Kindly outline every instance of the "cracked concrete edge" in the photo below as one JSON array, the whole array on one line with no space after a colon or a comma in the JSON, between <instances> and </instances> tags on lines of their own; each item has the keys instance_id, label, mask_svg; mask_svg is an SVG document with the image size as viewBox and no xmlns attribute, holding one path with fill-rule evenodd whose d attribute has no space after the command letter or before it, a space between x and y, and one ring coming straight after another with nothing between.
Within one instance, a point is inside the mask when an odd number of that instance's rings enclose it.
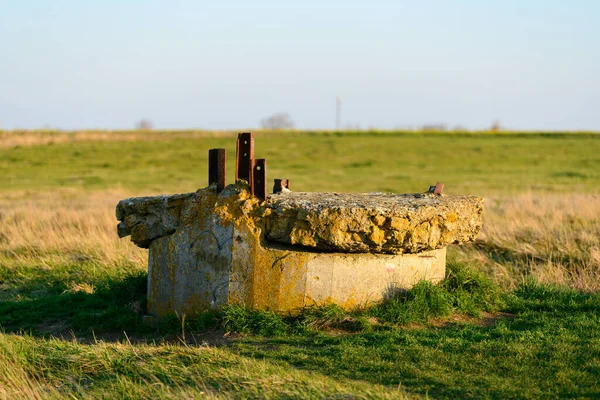
<instances>
[{"instance_id":1,"label":"cracked concrete edge","mask_svg":"<svg viewBox=\"0 0 600 400\"><path fill-rule=\"evenodd\" d=\"M294 246L300 246L318 251L335 251L349 253L386 253L391 254L414 253L441 248L451 243L463 243L475 239L482 226L483 199L475 196L440 196L428 194L380 194L305 193L291 192L270 196L265 202L249 201L248 186L243 182L228 186L218 195L214 186L192 193L123 199L117 206L117 218L121 220L117 228L118 234L122 237L130 234L133 242L140 247L148 248L151 242L161 237L173 234L182 223L192 223L199 213L218 211L222 217L229 218L240 213L253 219L253 224L260 226L265 238L270 241ZM217 203L222 203L227 207L216 207Z\"/></svg>"}]
</instances>

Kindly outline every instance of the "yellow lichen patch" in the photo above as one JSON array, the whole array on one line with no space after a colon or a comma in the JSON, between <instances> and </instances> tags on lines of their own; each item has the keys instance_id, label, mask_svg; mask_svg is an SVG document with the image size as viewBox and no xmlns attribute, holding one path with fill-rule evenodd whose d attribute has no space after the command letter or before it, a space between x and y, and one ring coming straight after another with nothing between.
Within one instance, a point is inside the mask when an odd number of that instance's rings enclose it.
<instances>
[{"instance_id":1,"label":"yellow lichen patch","mask_svg":"<svg viewBox=\"0 0 600 400\"><path fill-rule=\"evenodd\" d=\"M344 301L340 304L339 303L340 307L341 307L346 310L351 310L355 308L359 305L357 301L354 299L354 295L353 294L349 294L349 297Z\"/></svg>"},{"instance_id":2,"label":"yellow lichen patch","mask_svg":"<svg viewBox=\"0 0 600 400\"><path fill-rule=\"evenodd\" d=\"M387 218L381 215L375 215L377 216L373 216L371 219L375 225L380 226L384 225L385 222Z\"/></svg>"},{"instance_id":3,"label":"yellow lichen patch","mask_svg":"<svg viewBox=\"0 0 600 400\"><path fill-rule=\"evenodd\" d=\"M304 303L306 265L311 253L304 253L278 249L272 249L258 246L254 255L254 269L252 279L252 307L258 309L266 309L276 311L287 311L302 308Z\"/></svg>"},{"instance_id":4,"label":"yellow lichen patch","mask_svg":"<svg viewBox=\"0 0 600 400\"><path fill-rule=\"evenodd\" d=\"M183 315L190 317L192 317L198 314L206 309L210 309L211 307L210 303L207 301L207 297L201 295L201 293L190 293L185 297L183 309L187 311L182 313L179 317L183 317Z\"/></svg>"},{"instance_id":5,"label":"yellow lichen patch","mask_svg":"<svg viewBox=\"0 0 600 400\"><path fill-rule=\"evenodd\" d=\"M333 297L329 296L322 300L318 300L314 298L309 294L307 293L305 297L305 307L322 306L332 304L337 304L336 300Z\"/></svg>"},{"instance_id":6,"label":"yellow lichen patch","mask_svg":"<svg viewBox=\"0 0 600 400\"><path fill-rule=\"evenodd\" d=\"M429 247L434 249L437 248L440 242L441 236L441 230L439 225L437 224L432 224L430 229L429 236Z\"/></svg>"},{"instance_id":7,"label":"yellow lichen patch","mask_svg":"<svg viewBox=\"0 0 600 400\"><path fill-rule=\"evenodd\" d=\"M422 222L413 229L411 233L411 243L413 252L418 251L427 245L429 240L428 239L430 230L430 226L428 222Z\"/></svg>"},{"instance_id":8,"label":"yellow lichen patch","mask_svg":"<svg viewBox=\"0 0 600 400\"><path fill-rule=\"evenodd\" d=\"M385 241L385 235L386 237L385 231L381 229L376 226L372 226L371 231L369 238L372 243L379 246L383 244Z\"/></svg>"},{"instance_id":9,"label":"yellow lichen patch","mask_svg":"<svg viewBox=\"0 0 600 400\"><path fill-rule=\"evenodd\" d=\"M406 236L406 231L395 231L397 232L393 232L393 237L397 243L403 243Z\"/></svg>"},{"instance_id":10,"label":"yellow lichen patch","mask_svg":"<svg viewBox=\"0 0 600 400\"><path fill-rule=\"evenodd\" d=\"M303 274L309 254L266 247L262 236L264 221L260 216L264 213L256 199L252 197L245 201L230 203L227 214L235 216L235 226L232 250L233 257L230 271L229 296L230 303L239 303L255 309L266 309L276 311L286 311L302 308L304 304L304 281ZM302 241L302 232L299 232L299 240Z\"/></svg>"},{"instance_id":11,"label":"yellow lichen patch","mask_svg":"<svg viewBox=\"0 0 600 400\"><path fill-rule=\"evenodd\" d=\"M314 235L310 232L301 228L295 227L290 234L291 244L295 245L308 246L312 247L316 246L316 241Z\"/></svg>"},{"instance_id":12,"label":"yellow lichen patch","mask_svg":"<svg viewBox=\"0 0 600 400\"><path fill-rule=\"evenodd\" d=\"M395 230L399 231L403 231L407 229L409 226L409 221L405 218L395 217L391 217L390 219L389 217L390 223L390 227Z\"/></svg>"}]
</instances>

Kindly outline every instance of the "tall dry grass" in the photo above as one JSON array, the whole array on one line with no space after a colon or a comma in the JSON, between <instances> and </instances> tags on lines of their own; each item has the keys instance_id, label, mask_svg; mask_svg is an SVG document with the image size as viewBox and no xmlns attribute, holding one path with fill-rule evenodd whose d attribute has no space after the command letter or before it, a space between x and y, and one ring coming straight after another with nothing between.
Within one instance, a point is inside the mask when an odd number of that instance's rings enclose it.
<instances>
[{"instance_id":1,"label":"tall dry grass","mask_svg":"<svg viewBox=\"0 0 600 400\"><path fill-rule=\"evenodd\" d=\"M600 195L544 195L526 194L511 197L486 199L483 229L476 243L452 247L450 254L460 260L477 263L498 281L508 287L516 285L526 276L532 276L540 281L565 285L587 291L600 290ZM118 201L129 196L121 191L85 192L73 190L64 190L57 192L10 192L0 199L0 253L14 264L56 265L62 261L91 258L104 268L113 268L125 261L135 264L141 269L146 269L147 251L134 246L128 238L120 239L116 233L115 207Z\"/></svg>"},{"instance_id":2,"label":"tall dry grass","mask_svg":"<svg viewBox=\"0 0 600 400\"><path fill-rule=\"evenodd\" d=\"M34 130L12 131L4 131L0 130L0 148L10 148L18 146L27 146L70 143L88 142L143 141L170 140L180 138L229 137L234 137L235 133L228 131L203 131L199 130L181 131L151 131L145 130L111 131L96 130L84 131Z\"/></svg>"},{"instance_id":3,"label":"tall dry grass","mask_svg":"<svg viewBox=\"0 0 600 400\"><path fill-rule=\"evenodd\" d=\"M600 291L600 195L549 195L525 194L511 197L486 199L484 215L484 225L478 240L472 244L453 250L460 259L478 262L500 282L510 287L519 283L524 276L530 276L542 282L560 284L586 291Z\"/></svg>"},{"instance_id":4,"label":"tall dry grass","mask_svg":"<svg viewBox=\"0 0 600 400\"><path fill-rule=\"evenodd\" d=\"M50 397L43 386L33 378L29 376L19 363L14 354L2 354L0 361L0 399L29 399L36 400Z\"/></svg>"},{"instance_id":5,"label":"tall dry grass","mask_svg":"<svg viewBox=\"0 0 600 400\"><path fill-rule=\"evenodd\" d=\"M129 240L119 238L116 233L115 206L119 200L128 197L123 192L111 191L88 193L71 190L64 190L56 192L10 192L0 199L0 253L15 262L21 264L34 261L36 264L57 263L65 259L92 259L108 269L125 261L144 267L147 262L147 252L134 246Z\"/></svg>"}]
</instances>

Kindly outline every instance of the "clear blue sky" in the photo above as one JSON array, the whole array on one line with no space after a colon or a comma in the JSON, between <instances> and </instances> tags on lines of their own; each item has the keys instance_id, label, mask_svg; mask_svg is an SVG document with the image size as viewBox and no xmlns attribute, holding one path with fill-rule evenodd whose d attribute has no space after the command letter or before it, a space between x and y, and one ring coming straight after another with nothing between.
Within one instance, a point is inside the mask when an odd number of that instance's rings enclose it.
<instances>
[{"instance_id":1,"label":"clear blue sky","mask_svg":"<svg viewBox=\"0 0 600 400\"><path fill-rule=\"evenodd\" d=\"M333 128L335 123L335 97L342 97L342 126L393 128L438 123L474 129L488 127L494 119L510 129L600 129L600 0L567 0L311 1L285 1L25 0L0 0L0 129L50 127L65 129L96 128L131 128L142 118L149 118L157 128L236 129L258 127L261 118L276 112L288 112L299 128Z\"/></svg>"}]
</instances>

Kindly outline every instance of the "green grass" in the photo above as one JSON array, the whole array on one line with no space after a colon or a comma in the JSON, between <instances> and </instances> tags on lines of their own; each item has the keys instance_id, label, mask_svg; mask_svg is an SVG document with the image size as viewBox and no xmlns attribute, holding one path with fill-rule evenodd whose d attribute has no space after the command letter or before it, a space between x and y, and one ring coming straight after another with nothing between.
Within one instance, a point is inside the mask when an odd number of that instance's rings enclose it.
<instances>
[{"instance_id":1,"label":"green grass","mask_svg":"<svg viewBox=\"0 0 600 400\"><path fill-rule=\"evenodd\" d=\"M430 396L436 398L487 398L593 397L600 392L600 351L600 294L587 294L526 280L513 292L504 292L480 273L462 264L451 264L448 277L437 286L424 282L372 309L345 312L334 306L310 309L299 315L289 316L230 307L218 313L207 313L196 320L182 321L173 320L151 329L140 324L140 314L126 308L132 300L143 300L144 279L134 277L108 283L94 294L62 293L39 300L1 303L0 322L6 333L0 335L0 354L15 361L29 376L49 387L59 387L58 394L99 396L105 393L124 398L151 397L178 397L181 393L214 394L238 398L274 397L309 398L345 393L374 397ZM216 348L202 346L202 333L208 329L246 334ZM46 323L62 319L71 337L87 338L88 346L71 341L47 339ZM160 343L176 333L174 344ZM122 330L128 333L111 337L105 334ZM468 318L486 313L487 319ZM19 341L8 332L21 333ZM102 343L120 338L115 345Z\"/></svg>"},{"instance_id":2,"label":"green grass","mask_svg":"<svg viewBox=\"0 0 600 400\"><path fill-rule=\"evenodd\" d=\"M76 134L50 133L54 144L0 146L0 190L8 199L0 203L0 398L354 398L597 398L600 391L600 293L578 291L525 278L516 286L499 286L493 277L510 269L526 271L533 261L543 266L546 275L567 282L569 276L579 277L579 287L596 288L599 220L593 217L600 179L600 134L489 133L333 132L257 134L255 156L267 158L269 178L290 178L293 190L420 192L438 180L444 182L448 193L498 196L486 204L486 223L494 223L489 237L463 251L452 247L446 279L436 285L424 281L372 308L345 311L335 306L307 309L296 315L283 315L233 306L191 319L179 315L151 327L142 324L146 291L145 262L134 252L113 239L112 190L138 194L191 191L206 185L208 148L227 148L229 183L233 178L235 137L194 136L194 132L150 132L145 140L60 142L60 136ZM560 193L587 193L587 197L574 198L579 214L551 196ZM525 209L516 203L504 208L505 196L532 192L519 201L529 202ZM68 198L68 205L61 208L54 201ZM80 201L93 198L98 200L88 207ZM526 216L516 210L534 214L524 226ZM2 140L18 134L0 132ZM38 191L50 195L37 201Z\"/></svg>"},{"instance_id":3,"label":"green grass","mask_svg":"<svg viewBox=\"0 0 600 400\"><path fill-rule=\"evenodd\" d=\"M600 371L600 339L598 335L600 324L600 296L529 284L519 288L506 311L514 312L514 317L498 319L493 325L484 326L468 323L455 323L442 328L419 328L369 332L338 336L318 335L310 337L254 338L237 343L234 347L241 355L287 363L292 367L321 373L335 377L369 382L390 387L400 385L408 392L440 398L495 398L596 397L600 391L599 375Z\"/></svg>"},{"instance_id":4,"label":"green grass","mask_svg":"<svg viewBox=\"0 0 600 400\"><path fill-rule=\"evenodd\" d=\"M448 193L474 194L511 193L522 191L597 191L596 183L600 180L600 155L596 150L600 145L600 135L532 134L475 135L471 134L362 134L281 134L257 135L255 155L268 160L268 177L291 178L293 191L374 191L415 192L424 191L438 180L444 182ZM54 189L63 187L93 189L120 188L143 193L190 191L207 185L207 149L220 147L228 150L228 181L233 182L235 138L187 138L178 136L173 140L147 141L100 141L0 148L0 189Z\"/></svg>"},{"instance_id":5,"label":"green grass","mask_svg":"<svg viewBox=\"0 0 600 400\"><path fill-rule=\"evenodd\" d=\"M66 333L86 337L108 333L126 331L135 335L180 333L182 321L175 317L165 321L155 331L139 323L144 311L146 288L146 273L123 264L120 271L95 278L85 273L85 267L73 268L65 267L46 270L42 281L37 269L21 269L18 281L11 280L6 268L0 278L0 282L4 282L4 296L0 300L0 325L8 332L26 331L35 335L41 335ZM368 309L359 309L349 313L334 305L303 310L300 314L287 316L272 312L247 310L239 306L230 306L220 312L209 312L193 320L183 321L183 329L196 331L208 328L217 328L227 332L250 333L268 336L298 333L307 334L325 329L358 330L391 329L414 322L427 324L431 318L446 317L454 312L477 317L483 311L495 312L506 302L500 288L479 272L462 264L450 263L446 279L436 286L425 280L407 291L400 291L383 303ZM95 290L88 292L70 290L64 282L73 282L77 273L81 282L91 283ZM60 321L59 331L52 325Z\"/></svg>"},{"instance_id":6,"label":"green grass","mask_svg":"<svg viewBox=\"0 0 600 400\"><path fill-rule=\"evenodd\" d=\"M0 397L29 399L66 398L114 399L211 398L229 399L268 398L309 399L359 394L361 398L404 398L401 390L363 382L329 377L319 373L294 369L284 363L265 361L243 356L228 349L209 348L200 344L194 346L117 343L109 344L98 342L91 345L82 345L75 342L38 339L27 335L19 336L0 334Z\"/></svg>"}]
</instances>

